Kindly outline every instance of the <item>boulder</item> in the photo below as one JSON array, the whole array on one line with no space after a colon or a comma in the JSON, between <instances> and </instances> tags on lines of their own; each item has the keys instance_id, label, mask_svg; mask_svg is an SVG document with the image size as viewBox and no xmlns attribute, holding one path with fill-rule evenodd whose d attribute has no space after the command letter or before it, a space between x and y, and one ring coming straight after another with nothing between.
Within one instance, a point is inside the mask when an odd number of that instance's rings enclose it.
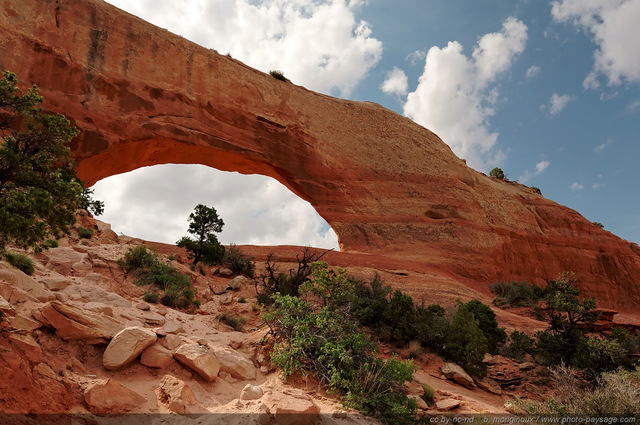
<instances>
[{"instance_id":1,"label":"boulder","mask_svg":"<svg viewBox=\"0 0 640 425\"><path fill-rule=\"evenodd\" d=\"M415 401L416 405L417 408L421 410L427 410L429 407L427 403L420 397L416 395L408 395L408 398Z\"/></svg>"},{"instance_id":2,"label":"boulder","mask_svg":"<svg viewBox=\"0 0 640 425\"><path fill-rule=\"evenodd\" d=\"M110 379L95 382L86 388L84 395L85 401L92 413L103 414L113 413L114 414L125 413L138 407L147 401L143 396L132 390Z\"/></svg>"},{"instance_id":3,"label":"boulder","mask_svg":"<svg viewBox=\"0 0 640 425\"><path fill-rule=\"evenodd\" d=\"M123 367L132 361L148 347L152 344L156 342L157 338L156 334L152 330L139 327L130 327L124 329L115 335L107 347L103 355L103 364L106 369L111 370L116 370Z\"/></svg>"},{"instance_id":4,"label":"boulder","mask_svg":"<svg viewBox=\"0 0 640 425\"><path fill-rule=\"evenodd\" d=\"M245 276L242 275L234 277L230 282L229 280L228 284L227 289L232 289L230 290L236 291L240 290L243 286L247 286L253 283L253 281Z\"/></svg>"},{"instance_id":5,"label":"boulder","mask_svg":"<svg viewBox=\"0 0 640 425\"><path fill-rule=\"evenodd\" d=\"M113 317L113 308L103 303L99 302L89 302L85 304L84 303L84 308L91 311L104 314Z\"/></svg>"},{"instance_id":6,"label":"boulder","mask_svg":"<svg viewBox=\"0 0 640 425\"><path fill-rule=\"evenodd\" d=\"M0 264L0 282L7 284L11 287L19 289L25 292L39 301L44 302L55 299L55 295L50 291L44 288L43 285L36 281L35 279L16 268L10 267L1 263Z\"/></svg>"},{"instance_id":7,"label":"boulder","mask_svg":"<svg viewBox=\"0 0 640 425\"><path fill-rule=\"evenodd\" d=\"M161 344L166 348L169 350L173 350L180 346L183 342L181 338L180 337L176 335L169 334L167 335L161 339Z\"/></svg>"},{"instance_id":8,"label":"boulder","mask_svg":"<svg viewBox=\"0 0 640 425\"><path fill-rule=\"evenodd\" d=\"M310 425L319 417L320 409L306 393L300 390L294 389L286 389L281 392L272 391L265 394L262 398L262 402L267 406L269 411L275 416L276 422L280 425Z\"/></svg>"},{"instance_id":9,"label":"boulder","mask_svg":"<svg viewBox=\"0 0 640 425\"><path fill-rule=\"evenodd\" d=\"M26 358L32 362L36 363L41 361L43 356L42 349L39 344L31 334L27 334L23 335L16 333L10 333L8 338L13 344L16 347L23 353Z\"/></svg>"},{"instance_id":10,"label":"boulder","mask_svg":"<svg viewBox=\"0 0 640 425\"><path fill-rule=\"evenodd\" d=\"M444 399L446 400L441 400L436 402L435 405L437 410L443 412L447 412L452 410L460 406L461 405L461 401L453 399Z\"/></svg>"},{"instance_id":11,"label":"boulder","mask_svg":"<svg viewBox=\"0 0 640 425\"><path fill-rule=\"evenodd\" d=\"M48 277L40 280L50 291L59 291L64 289L70 284L70 280L66 277L61 276L59 277Z\"/></svg>"},{"instance_id":12,"label":"boulder","mask_svg":"<svg viewBox=\"0 0 640 425\"><path fill-rule=\"evenodd\" d=\"M195 372L207 381L211 382L215 380L220 370L220 364L217 358L209 348L198 344L184 344L176 350L173 356L179 362Z\"/></svg>"},{"instance_id":13,"label":"boulder","mask_svg":"<svg viewBox=\"0 0 640 425\"><path fill-rule=\"evenodd\" d=\"M468 388L475 388L476 386L473 379L465 372L463 368L456 364L452 363L447 363L441 368L442 372L446 378Z\"/></svg>"},{"instance_id":14,"label":"boulder","mask_svg":"<svg viewBox=\"0 0 640 425\"><path fill-rule=\"evenodd\" d=\"M252 380L256 378L257 372L256 368L249 359L239 352L227 347L211 347L220 364L220 370L228 373L236 379L245 380Z\"/></svg>"},{"instance_id":15,"label":"boulder","mask_svg":"<svg viewBox=\"0 0 640 425\"><path fill-rule=\"evenodd\" d=\"M261 387L250 384L247 384L243 389L240 395L240 400L255 400L260 399L263 395L263 391Z\"/></svg>"},{"instance_id":16,"label":"boulder","mask_svg":"<svg viewBox=\"0 0 640 425\"><path fill-rule=\"evenodd\" d=\"M44 325L40 322L30 318L19 315L14 316L16 317L9 317L9 325L13 328L21 331L25 331L29 332L40 328Z\"/></svg>"},{"instance_id":17,"label":"boulder","mask_svg":"<svg viewBox=\"0 0 640 425\"><path fill-rule=\"evenodd\" d=\"M168 334L183 333L184 329L181 323L173 321L165 323L162 329Z\"/></svg>"},{"instance_id":18,"label":"boulder","mask_svg":"<svg viewBox=\"0 0 640 425\"><path fill-rule=\"evenodd\" d=\"M123 325L114 319L105 315L92 312L68 305L62 303L57 301L52 301L35 310L33 314L35 318L44 324L55 329L57 336L65 340L96 339L103 338L110 339L123 329Z\"/></svg>"},{"instance_id":19,"label":"boulder","mask_svg":"<svg viewBox=\"0 0 640 425\"><path fill-rule=\"evenodd\" d=\"M156 343L146 348L143 352L140 359L140 363L146 366L154 368L165 368L172 362L173 358L172 352L165 348L159 343Z\"/></svg>"},{"instance_id":20,"label":"boulder","mask_svg":"<svg viewBox=\"0 0 640 425\"><path fill-rule=\"evenodd\" d=\"M524 362L520 364L519 363L518 368L522 371L528 371L534 369L536 366L536 364L531 362Z\"/></svg>"},{"instance_id":21,"label":"boulder","mask_svg":"<svg viewBox=\"0 0 640 425\"><path fill-rule=\"evenodd\" d=\"M136 308L141 310L146 311L150 310L151 308L149 304L145 302L140 302L135 305Z\"/></svg>"},{"instance_id":22,"label":"boulder","mask_svg":"<svg viewBox=\"0 0 640 425\"><path fill-rule=\"evenodd\" d=\"M173 412L182 414L189 413L187 406L192 406L197 404L197 400L191 388L183 381L171 375L165 375L161 381L158 390L158 397L161 402L168 405L169 410Z\"/></svg>"}]
</instances>

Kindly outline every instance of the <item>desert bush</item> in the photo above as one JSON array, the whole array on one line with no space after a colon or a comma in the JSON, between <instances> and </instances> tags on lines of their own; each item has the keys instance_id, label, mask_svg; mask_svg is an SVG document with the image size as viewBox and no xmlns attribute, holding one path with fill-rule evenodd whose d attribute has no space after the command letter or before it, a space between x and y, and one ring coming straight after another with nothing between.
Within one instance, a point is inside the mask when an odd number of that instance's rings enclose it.
<instances>
[{"instance_id":1,"label":"desert bush","mask_svg":"<svg viewBox=\"0 0 640 425\"><path fill-rule=\"evenodd\" d=\"M29 257L23 254L16 253L12 252L6 252L4 255L5 258L13 267L17 268L27 275L32 275L35 270L35 266L33 260Z\"/></svg>"},{"instance_id":2,"label":"desert bush","mask_svg":"<svg viewBox=\"0 0 640 425\"><path fill-rule=\"evenodd\" d=\"M491 177L503 180L504 178L505 180L505 176L504 171L497 167L493 169L492 169L489 174L490 176Z\"/></svg>"},{"instance_id":3,"label":"desert bush","mask_svg":"<svg viewBox=\"0 0 640 425\"><path fill-rule=\"evenodd\" d=\"M329 250L319 253L305 246L302 252L296 255L297 267L289 269L287 273L280 271L278 266L275 261L273 252L268 254L265 264L265 271L261 273L258 280L262 284L256 287L258 302L262 304L269 304L273 301L271 296L277 293L284 295L299 296L301 285L307 281L312 272L311 264L321 259Z\"/></svg>"},{"instance_id":4,"label":"desert bush","mask_svg":"<svg viewBox=\"0 0 640 425\"><path fill-rule=\"evenodd\" d=\"M586 337L588 338L581 339L576 350L576 354L572 360L574 365L579 368L587 370L594 376L602 372L615 370L622 365L629 365L629 351L624 348L617 340L605 338Z\"/></svg>"},{"instance_id":5,"label":"desert bush","mask_svg":"<svg viewBox=\"0 0 640 425\"><path fill-rule=\"evenodd\" d=\"M594 416L598 417L623 416L631 417L640 415L640 370L630 371L622 369L601 374L591 386L577 377L574 371L565 365L553 369L554 385L558 396L541 402L528 401L518 403L528 414L550 414L573 415Z\"/></svg>"},{"instance_id":6,"label":"desert bush","mask_svg":"<svg viewBox=\"0 0 640 425\"><path fill-rule=\"evenodd\" d=\"M533 190L533 191L539 195L542 195L541 189L537 187L533 186L532 186L529 188Z\"/></svg>"},{"instance_id":7,"label":"desert bush","mask_svg":"<svg viewBox=\"0 0 640 425\"><path fill-rule=\"evenodd\" d=\"M451 322L448 335L445 344L445 352L448 358L462 366L469 374L479 377L485 376L487 371L486 366L482 361L484 356L488 351L488 344L487 339L480 329L474 316L465 304L458 302L458 309Z\"/></svg>"},{"instance_id":8,"label":"desert bush","mask_svg":"<svg viewBox=\"0 0 640 425\"><path fill-rule=\"evenodd\" d=\"M90 229L81 227L77 229L77 230L79 237L85 239L89 239L93 236L94 232L92 229Z\"/></svg>"},{"instance_id":9,"label":"desert bush","mask_svg":"<svg viewBox=\"0 0 640 425\"><path fill-rule=\"evenodd\" d=\"M413 341L410 341L407 349L408 351L408 356L410 359L414 359L418 357L422 354L422 347L419 341L415 340L411 340Z\"/></svg>"},{"instance_id":10,"label":"desert bush","mask_svg":"<svg viewBox=\"0 0 640 425\"><path fill-rule=\"evenodd\" d=\"M57 240L55 239L47 239L44 243L44 249L56 248L59 247L59 244Z\"/></svg>"},{"instance_id":11,"label":"desert bush","mask_svg":"<svg viewBox=\"0 0 640 425\"><path fill-rule=\"evenodd\" d=\"M392 291L391 287L385 284L377 273L369 282L351 277L351 280L354 286L354 297L350 305L351 313L358 322L362 325L376 327L380 325L383 321L383 314L387 308L388 302L387 297Z\"/></svg>"},{"instance_id":12,"label":"desert bush","mask_svg":"<svg viewBox=\"0 0 640 425\"><path fill-rule=\"evenodd\" d=\"M393 423L392 419L396 414L400 418L411 415L415 410L406 396L401 390L404 382L412 379L414 368L411 363L398 361L394 359L385 361L377 358L376 346L362 331L357 322L345 315L346 309L336 310L325 306L316 312L308 301L292 296L273 295L274 301L264 318L277 342L271 355L272 362L280 368L285 378L297 372L305 371L314 373L322 383L343 396L343 401L349 406L379 418L386 423Z\"/></svg>"},{"instance_id":13,"label":"desert bush","mask_svg":"<svg viewBox=\"0 0 640 425\"><path fill-rule=\"evenodd\" d=\"M279 70L272 70L268 73L274 78L285 82L289 81L285 76L283 72Z\"/></svg>"},{"instance_id":14,"label":"desert bush","mask_svg":"<svg viewBox=\"0 0 640 425\"><path fill-rule=\"evenodd\" d=\"M222 263L228 267L232 272L238 275L241 274L253 279L255 272L255 264L252 258L245 254L243 252L240 248L232 244L225 250Z\"/></svg>"},{"instance_id":15,"label":"desert bush","mask_svg":"<svg viewBox=\"0 0 640 425\"><path fill-rule=\"evenodd\" d=\"M159 298L159 294L156 292L145 292L144 296L143 294L143 299L145 302L152 303L157 303Z\"/></svg>"},{"instance_id":16,"label":"desert bush","mask_svg":"<svg viewBox=\"0 0 640 425\"><path fill-rule=\"evenodd\" d=\"M126 253L124 257L119 259L118 263L127 273L131 273L135 275L136 279L134 283L139 286L143 286L152 285L161 290L163 294L158 294L160 302L166 306L183 309L192 306L196 306L195 294L192 289L192 284L191 280L188 276L181 273L170 265L162 262L157 253L150 251L143 245L139 245L129 249Z\"/></svg>"},{"instance_id":17,"label":"desert bush","mask_svg":"<svg viewBox=\"0 0 640 425\"><path fill-rule=\"evenodd\" d=\"M535 285L524 282L514 282L510 283L498 283L490 285L489 289L496 296L493 302L495 306L513 306L517 307L526 306L531 306L537 303L543 296L543 289Z\"/></svg>"},{"instance_id":18,"label":"desert bush","mask_svg":"<svg viewBox=\"0 0 640 425\"><path fill-rule=\"evenodd\" d=\"M510 343L504 348L503 352L505 356L521 361L523 360L526 354L534 354L535 350L535 340L523 332L514 330L509 337Z\"/></svg>"},{"instance_id":19,"label":"desert bush","mask_svg":"<svg viewBox=\"0 0 640 425\"><path fill-rule=\"evenodd\" d=\"M235 315L229 312L225 312L217 316L218 321L226 324L238 332L244 332L244 326L246 322L246 318Z\"/></svg>"},{"instance_id":20,"label":"desert bush","mask_svg":"<svg viewBox=\"0 0 640 425\"><path fill-rule=\"evenodd\" d=\"M221 232L225 222L219 217L215 208L206 206L202 204L198 204L188 218L189 225L188 232L194 236L194 238L186 236L177 241L176 245L186 249L190 259L192 259L194 265L201 262L207 265L213 265L220 264L224 256L225 248L219 242L215 233Z\"/></svg>"},{"instance_id":21,"label":"desert bush","mask_svg":"<svg viewBox=\"0 0 640 425\"><path fill-rule=\"evenodd\" d=\"M416 310L417 319L416 320L416 327L417 337L423 346L427 346L432 347L439 351L443 350L446 338L449 332L449 322L446 317L444 308L436 304L432 304L425 307L418 307Z\"/></svg>"},{"instance_id":22,"label":"desert bush","mask_svg":"<svg viewBox=\"0 0 640 425\"><path fill-rule=\"evenodd\" d=\"M406 345L410 340L415 339L417 335L415 326L417 317L415 305L411 297L396 289L388 303L387 308L383 314L383 319L382 334L387 342L400 346Z\"/></svg>"},{"instance_id":23,"label":"desert bush","mask_svg":"<svg viewBox=\"0 0 640 425\"><path fill-rule=\"evenodd\" d=\"M506 342L507 336L504 328L499 328L497 323L496 316L491 307L483 303L476 299L474 299L465 304L467 308L472 314L478 324L479 328L486 338L489 352L493 354L497 353L499 347Z\"/></svg>"},{"instance_id":24,"label":"desert bush","mask_svg":"<svg viewBox=\"0 0 640 425\"><path fill-rule=\"evenodd\" d=\"M430 386L426 384L422 385L424 391L424 395L422 397L425 402L429 405L431 405L434 403L435 389Z\"/></svg>"}]
</instances>

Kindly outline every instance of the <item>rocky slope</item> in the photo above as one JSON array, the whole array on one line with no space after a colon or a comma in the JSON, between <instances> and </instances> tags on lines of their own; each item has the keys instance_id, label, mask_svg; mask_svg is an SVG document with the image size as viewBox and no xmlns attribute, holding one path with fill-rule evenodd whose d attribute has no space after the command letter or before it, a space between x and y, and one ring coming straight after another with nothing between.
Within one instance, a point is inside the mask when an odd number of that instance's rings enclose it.
<instances>
[{"instance_id":1,"label":"rocky slope","mask_svg":"<svg viewBox=\"0 0 640 425\"><path fill-rule=\"evenodd\" d=\"M595 226L578 213L542 197L522 185L495 180L469 169L434 133L378 105L331 98L273 78L235 60L199 46L97 0L5 0L0 7L0 68L14 70L23 83L37 83L46 99L46 108L69 116L82 133L73 146L82 178L91 183L108 176L144 166L165 163L200 163L223 170L269 175L279 180L316 208L335 230L345 251L366 253L424 264L445 279L452 273L461 281L487 294L487 284L500 280L526 280L540 284L564 271L574 271L581 277L583 294L596 296L601 306L636 312L640 302L640 247Z\"/></svg>"},{"instance_id":2,"label":"rocky slope","mask_svg":"<svg viewBox=\"0 0 640 425\"><path fill-rule=\"evenodd\" d=\"M310 378L282 382L268 359L268 345L262 340L267 331L261 324L254 285L250 279L208 269L202 274L191 270L182 251L174 246L151 244L173 266L191 277L203 306L198 310L184 311L142 302L141 297L148 288L134 286L132 276L126 276L117 262L129 248L145 242L128 237L116 235L108 225L83 215L78 225L95 230L91 239L82 239L74 232L56 247L35 256L36 270L32 277L0 260L0 307L6 316L0 327L0 413L233 413L238 423L269 423L287 413L307 413L306 418L332 424L369 423L373 420L345 410L335 398L327 394ZM500 358L489 360L493 380L476 384L448 366L435 355L425 354L417 358L416 384L409 385L409 392L417 397L422 394L421 383L436 388L435 406L422 406L428 412L442 412L449 408L458 413L505 413L504 402L517 394L535 398L544 391L538 372L525 377L514 362ZM462 285L433 276L428 269L411 270L411 263L404 269L386 269L385 258L333 252L325 257L332 264L348 267L350 273L364 278L380 272L394 287L406 287L406 279L415 280L432 294L428 301L452 305L456 298L483 297ZM543 325L530 319L505 312L498 312L502 323L510 327L534 329ZM246 318L245 332L235 331L218 319L223 312ZM281 266L287 267L301 247L271 248ZM266 247L242 247L260 259L266 256ZM383 355L407 356L406 350L383 349Z\"/></svg>"}]
</instances>

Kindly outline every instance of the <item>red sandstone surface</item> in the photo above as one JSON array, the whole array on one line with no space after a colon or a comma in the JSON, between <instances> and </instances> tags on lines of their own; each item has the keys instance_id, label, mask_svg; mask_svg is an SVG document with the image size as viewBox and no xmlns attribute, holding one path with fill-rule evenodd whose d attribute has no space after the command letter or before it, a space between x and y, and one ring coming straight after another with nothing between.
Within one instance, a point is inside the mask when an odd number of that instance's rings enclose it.
<instances>
[{"instance_id":1,"label":"red sandstone surface","mask_svg":"<svg viewBox=\"0 0 640 425\"><path fill-rule=\"evenodd\" d=\"M38 85L46 100L45 109L66 114L82 132L73 145L81 177L90 184L108 176L150 165L166 163L204 164L221 170L264 174L275 178L313 205L335 230L346 256L360 254L372 261L381 261L395 268L429 269L436 278L464 284L487 295L488 284L501 280L526 280L540 284L564 271L574 271L581 277L583 294L597 297L600 306L627 312L637 311L640 301L640 247L599 228L574 211L538 195L523 185L491 179L469 168L434 133L378 105L337 99L282 81L156 27L99 0L4 0L0 6L0 68L16 72L21 82Z\"/></svg>"}]
</instances>

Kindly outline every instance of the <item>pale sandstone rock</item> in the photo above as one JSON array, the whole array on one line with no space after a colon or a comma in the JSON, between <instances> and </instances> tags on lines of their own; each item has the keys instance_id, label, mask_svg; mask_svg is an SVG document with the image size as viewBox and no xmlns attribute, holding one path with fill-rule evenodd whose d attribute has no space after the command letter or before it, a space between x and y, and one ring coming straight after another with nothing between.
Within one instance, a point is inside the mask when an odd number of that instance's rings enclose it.
<instances>
[{"instance_id":1,"label":"pale sandstone rock","mask_svg":"<svg viewBox=\"0 0 640 425\"><path fill-rule=\"evenodd\" d=\"M408 395L408 398L414 400L416 404L416 407L421 410L427 410L429 407L427 403L420 397L416 395Z\"/></svg>"},{"instance_id":2,"label":"pale sandstone rock","mask_svg":"<svg viewBox=\"0 0 640 425\"><path fill-rule=\"evenodd\" d=\"M15 333L10 333L8 337L10 341L12 341L13 345L23 352L26 358L32 362L40 362L43 356L42 349L39 344L31 334L27 334L23 335Z\"/></svg>"},{"instance_id":3,"label":"pale sandstone rock","mask_svg":"<svg viewBox=\"0 0 640 425\"><path fill-rule=\"evenodd\" d=\"M518 368L522 371L528 371L534 369L536 366L536 364L531 362L525 362L520 364L519 363Z\"/></svg>"},{"instance_id":4,"label":"pale sandstone rock","mask_svg":"<svg viewBox=\"0 0 640 425\"><path fill-rule=\"evenodd\" d=\"M44 288L42 284L38 282L32 277L27 275L18 269L11 267L4 263L0 263L0 282L8 284L13 288L16 288L22 290L39 301L44 302L55 299L55 295L50 291Z\"/></svg>"},{"instance_id":5,"label":"pale sandstone rock","mask_svg":"<svg viewBox=\"0 0 640 425\"><path fill-rule=\"evenodd\" d=\"M269 410L275 417L277 423L283 425L310 425L319 417L320 409L306 393L300 390L294 389L286 389L281 392L272 391L265 394L262 398L262 402L267 406Z\"/></svg>"},{"instance_id":6,"label":"pale sandstone rock","mask_svg":"<svg viewBox=\"0 0 640 425\"><path fill-rule=\"evenodd\" d=\"M9 325L13 328L23 331L32 331L40 328L44 325L42 323L33 319L25 317L21 315L17 315L14 317L9 317Z\"/></svg>"},{"instance_id":7,"label":"pale sandstone rock","mask_svg":"<svg viewBox=\"0 0 640 425\"><path fill-rule=\"evenodd\" d=\"M176 360L195 372L207 381L211 382L215 380L220 369L220 364L216 357L211 350L204 346L197 344L184 344L179 347L173 355Z\"/></svg>"},{"instance_id":8,"label":"pale sandstone rock","mask_svg":"<svg viewBox=\"0 0 640 425\"><path fill-rule=\"evenodd\" d=\"M458 400L452 399L444 399L446 400L441 400L436 402L435 405L437 410L440 411L447 412L452 410L460 406L461 404L462 403Z\"/></svg>"},{"instance_id":9,"label":"pale sandstone rock","mask_svg":"<svg viewBox=\"0 0 640 425\"><path fill-rule=\"evenodd\" d=\"M107 347L103 355L103 364L106 369L111 370L116 370L123 367L135 359L146 348L152 344L157 340L157 336L152 330L138 327L130 327L122 330L113 338Z\"/></svg>"},{"instance_id":10,"label":"pale sandstone rock","mask_svg":"<svg viewBox=\"0 0 640 425\"><path fill-rule=\"evenodd\" d=\"M235 291L239 290L244 286L252 285L253 281L250 279L242 275L234 277L230 282L229 280L227 288Z\"/></svg>"},{"instance_id":11,"label":"pale sandstone rock","mask_svg":"<svg viewBox=\"0 0 640 425\"><path fill-rule=\"evenodd\" d=\"M161 344L166 348L169 350L173 350L180 346L183 342L181 338L179 336L171 334L169 334L165 337L161 339Z\"/></svg>"},{"instance_id":12,"label":"pale sandstone rock","mask_svg":"<svg viewBox=\"0 0 640 425\"><path fill-rule=\"evenodd\" d=\"M259 399L264 395L263 390L260 386L256 386L251 384L247 384L243 389L240 395L240 400L255 400Z\"/></svg>"},{"instance_id":13,"label":"pale sandstone rock","mask_svg":"<svg viewBox=\"0 0 640 425\"><path fill-rule=\"evenodd\" d=\"M41 282L51 291L59 291L65 289L71 282L68 277L61 276L59 277L50 277L42 279Z\"/></svg>"},{"instance_id":14,"label":"pale sandstone rock","mask_svg":"<svg viewBox=\"0 0 640 425\"><path fill-rule=\"evenodd\" d=\"M163 325L162 329L168 334L184 333L184 328L181 323L177 322L168 322Z\"/></svg>"},{"instance_id":15,"label":"pale sandstone rock","mask_svg":"<svg viewBox=\"0 0 640 425\"><path fill-rule=\"evenodd\" d=\"M159 386L158 393L160 401L168 405L169 410L179 414L189 413L187 406L193 406L197 404L197 398L189 386L183 381L171 375L164 375Z\"/></svg>"},{"instance_id":16,"label":"pale sandstone rock","mask_svg":"<svg viewBox=\"0 0 640 425\"><path fill-rule=\"evenodd\" d=\"M140 363L146 366L156 368L165 368L171 363L173 359L173 355L170 350L166 349L160 343L155 343L144 350L141 355Z\"/></svg>"},{"instance_id":17,"label":"pale sandstone rock","mask_svg":"<svg viewBox=\"0 0 640 425\"><path fill-rule=\"evenodd\" d=\"M126 413L140 406L147 401L143 396L111 379L96 382L87 387L84 393L85 401L93 413L102 414L115 413Z\"/></svg>"},{"instance_id":18,"label":"pale sandstone rock","mask_svg":"<svg viewBox=\"0 0 640 425\"><path fill-rule=\"evenodd\" d=\"M147 311L151 309L150 305L145 302L138 302L135 307L138 309L145 311Z\"/></svg>"},{"instance_id":19,"label":"pale sandstone rock","mask_svg":"<svg viewBox=\"0 0 640 425\"><path fill-rule=\"evenodd\" d=\"M452 363L446 363L441 369L442 372L448 379L453 381L468 388L475 388L476 386L473 379L466 372L463 368L456 364Z\"/></svg>"},{"instance_id":20,"label":"pale sandstone rock","mask_svg":"<svg viewBox=\"0 0 640 425\"><path fill-rule=\"evenodd\" d=\"M213 346L212 349L220 364L220 370L228 373L236 379L245 380L251 380L255 379L257 372L256 368L250 360L237 351L230 348Z\"/></svg>"},{"instance_id":21,"label":"pale sandstone rock","mask_svg":"<svg viewBox=\"0 0 640 425\"><path fill-rule=\"evenodd\" d=\"M52 301L35 310L33 314L36 319L42 321L45 325L56 329L56 334L61 338L65 340L70 340L104 338L111 339L125 327L121 323L105 315L92 312L67 305L56 301Z\"/></svg>"},{"instance_id":22,"label":"pale sandstone rock","mask_svg":"<svg viewBox=\"0 0 640 425\"><path fill-rule=\"evenodd\" d=\"M84 308L91 311L104 314L113 317L113 308L103 303L99 302L89 302L85 304L84 303Z\"/></svg>"}]
</instances>

